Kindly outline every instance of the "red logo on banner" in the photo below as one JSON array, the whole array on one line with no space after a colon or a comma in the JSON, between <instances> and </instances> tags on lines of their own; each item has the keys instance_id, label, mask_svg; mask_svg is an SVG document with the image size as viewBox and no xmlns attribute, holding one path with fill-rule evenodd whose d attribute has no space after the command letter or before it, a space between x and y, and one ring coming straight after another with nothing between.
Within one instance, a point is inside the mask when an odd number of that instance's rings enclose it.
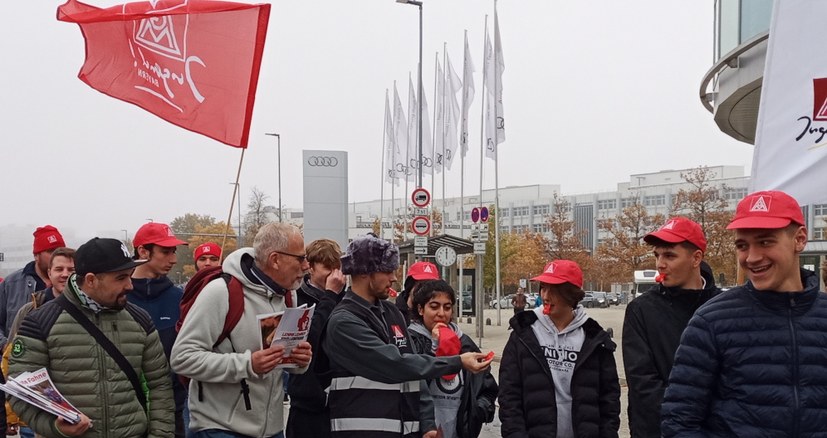
<instances>
[{"instance_id":1,"label":"red logo on banner","mask_svg":"<svg viewBox=\"0 0 827 438\"><path fill-rule=\"evenodd\" d=\"M813 121L827 121L827 78L819 78L817 79L813 79L814 98L813 117Z\"/></svg>"},{"instance_id":2,"label":"red logo on banner","mask_svg":"<svg viewBox=\"0 0 827 438\"><path fill-rule=\"evenodd\" d=\"M233 146L246 148L270 6L199 0L153 0L126 4L103 9L70 0L58 8L58 20L80 24L86 43L86 59L78 77L94 89L112 97L132 103L174 124Z\"/></svg>"}]
</instances>

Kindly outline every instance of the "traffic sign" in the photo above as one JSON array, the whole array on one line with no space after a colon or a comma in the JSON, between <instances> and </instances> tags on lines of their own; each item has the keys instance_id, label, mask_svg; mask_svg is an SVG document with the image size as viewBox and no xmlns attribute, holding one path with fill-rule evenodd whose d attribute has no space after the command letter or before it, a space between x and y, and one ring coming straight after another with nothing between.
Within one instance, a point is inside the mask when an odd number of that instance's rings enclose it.
<instances>
[{"instance_id":1,"label":"traffic sign","mask_svg":"<svg viewBox=\"0 0 827 438\"><path fill-rule=\"evenodd\" d=\"M472 222L476 223L479 221L480 217L480 209L476 207L474 207L471 212L471 216Z\"/></svg>"},{"instance_id":2,"label":"traffic sign","mask_svg":"<svg viewBox=\"0 0 827 438\"><path fill-rule=\"evenodd\" d=\"M484 223L488 221L489 217L489 211L487 207L481 207L480 212L480 221Z\"/></svg>"},{"instance_id":3,"label":"traffic sign","mask_svg":"<svg viewBox=\"0 0 827 438\"><path fill-rule=\"evenodd\" d=\"M421 187L417 188L412 192L411 199L414 205L414 206L422 208L426 207L430 204L431 196L427 189Z\"/></svg>"},{"instance_id":4,"label":"traffic sign","mask_svg":"<svg viewBox=\"0 0 827 438\"><path fill-rule=\"evenodd\" d=\"M475 242L474 245L474 254L477 255L484 255L486 252L486 243L484 242Z\"/></svg>"},{"instance_id":5,"label":"traffic sign","mask_svg":"<svg viewBox=\"0 0 827 438\"><path fill-rule=\"evenodd\" d=\"M414 254L417 255L427 255L428 253L428 248L426 247L414 247Z\"/></svg>"},{"instance_id":6,"label":"traffic sign","mask_svg":"<svg viewBox=\"0 0 827 438\"><path fill-rule=\"evenodd\" d=\"M430 212L428 208L412 208L412 214L415 216L429 216Z\"/></svg>"},{"instance_id":7,"label":"traffic sign","mask_svg":"<svg viewBox=\"0 0 827 438\"><path fill-rule=\"evenodd\" d=\"M414 239L414 247L427 247L428 245L428 238L425 236L415 236Z\"/></svg>"},{"instance_id":8,"label":"traffic sign","mask_svg":"<svg viewBox=\"0 0 827 438\"><path fill-rule=\"evenodd\" d=\"M430 231L431 225L429 218L425 216L418 216L413 219L411 225L411 229L416 235L423 236L427 235Z\"/></svg>"}]
</instances>

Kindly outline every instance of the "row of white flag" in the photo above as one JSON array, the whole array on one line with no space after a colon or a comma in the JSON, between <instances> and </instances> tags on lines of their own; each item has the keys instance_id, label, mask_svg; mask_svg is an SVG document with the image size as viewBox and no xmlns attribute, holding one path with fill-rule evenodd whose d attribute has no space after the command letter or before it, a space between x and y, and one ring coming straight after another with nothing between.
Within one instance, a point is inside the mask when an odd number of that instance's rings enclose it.
<instances>
[{"instance_id":1,"label":"row of white flag","mask_svg":"<svg viewBox=\"0 0 827 438\"><path fill-rule=\"evenodd\" d=\"M456 72L446 51L444 72L437 55L435 64L436 86L436 103L433 132L431 128L428 103L423 89L422 96L422 174L431 175L451 169L458 148L463 158L467 154L469 141L468 122L471 104L475 96L473 75L475 71L466 33L462 80ZM407 119L394 81L393 109L391 110L388 93L386 89L384 124L384 165L385 181L398 183L405 178L415 182L419 168L417 128L419 124L416 92L412 81L409 76L408 114ZM494 18L494 44L492 48L486 24L485 37L483 83L486 93L484 116L484 144L486 157L496 159L496 147L505 140L505 131L502 98L502 76L504 69L504 62L497 15L495 9ZM458 92L462 92L462 105L456 100Z\"/></svg>"}]
</instances>

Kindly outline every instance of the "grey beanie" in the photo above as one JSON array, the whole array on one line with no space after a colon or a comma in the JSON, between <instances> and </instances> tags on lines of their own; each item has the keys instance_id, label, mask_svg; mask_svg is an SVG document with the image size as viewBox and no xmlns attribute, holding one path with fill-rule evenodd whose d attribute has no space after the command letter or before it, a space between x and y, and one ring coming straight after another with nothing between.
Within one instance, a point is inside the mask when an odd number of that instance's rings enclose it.
<instances>
[{"instance_id":1,"label":"grey beanie","mask_svg":"<svg viewBox=\"0 0 827 438\"><path fill-rule=\"evenodd\" d=\"M349 244L344 254L341 258L342 272L347 275L353 275L368 274L376 272L391 272L396 270L399 266L399 252L397 246L385 240L380 239L370 232L368 235L358 237Z\"/></svg>"}]
</instances>

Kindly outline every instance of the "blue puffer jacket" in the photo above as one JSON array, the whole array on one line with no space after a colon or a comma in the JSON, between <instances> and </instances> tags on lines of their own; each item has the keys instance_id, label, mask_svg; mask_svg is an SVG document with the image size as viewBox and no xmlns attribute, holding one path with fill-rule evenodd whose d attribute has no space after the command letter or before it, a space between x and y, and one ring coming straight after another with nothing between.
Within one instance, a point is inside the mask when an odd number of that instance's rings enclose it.
<instances>
[{"instance_id":1,"label":"blue puffer jacket","mask_svg":"<svg viewBox=\"0 0 827 438\"><path fill-rule=\"evenodd\" d=\"M684 332L662 405L662 434L666 437L827 437L827 295L818 291L819 280L814 273L802 269L801 274L805 290L801 292L785 293L755 290L750 282L726 292L711 300L697 311Z\"/></svg>"}]
</instances>

